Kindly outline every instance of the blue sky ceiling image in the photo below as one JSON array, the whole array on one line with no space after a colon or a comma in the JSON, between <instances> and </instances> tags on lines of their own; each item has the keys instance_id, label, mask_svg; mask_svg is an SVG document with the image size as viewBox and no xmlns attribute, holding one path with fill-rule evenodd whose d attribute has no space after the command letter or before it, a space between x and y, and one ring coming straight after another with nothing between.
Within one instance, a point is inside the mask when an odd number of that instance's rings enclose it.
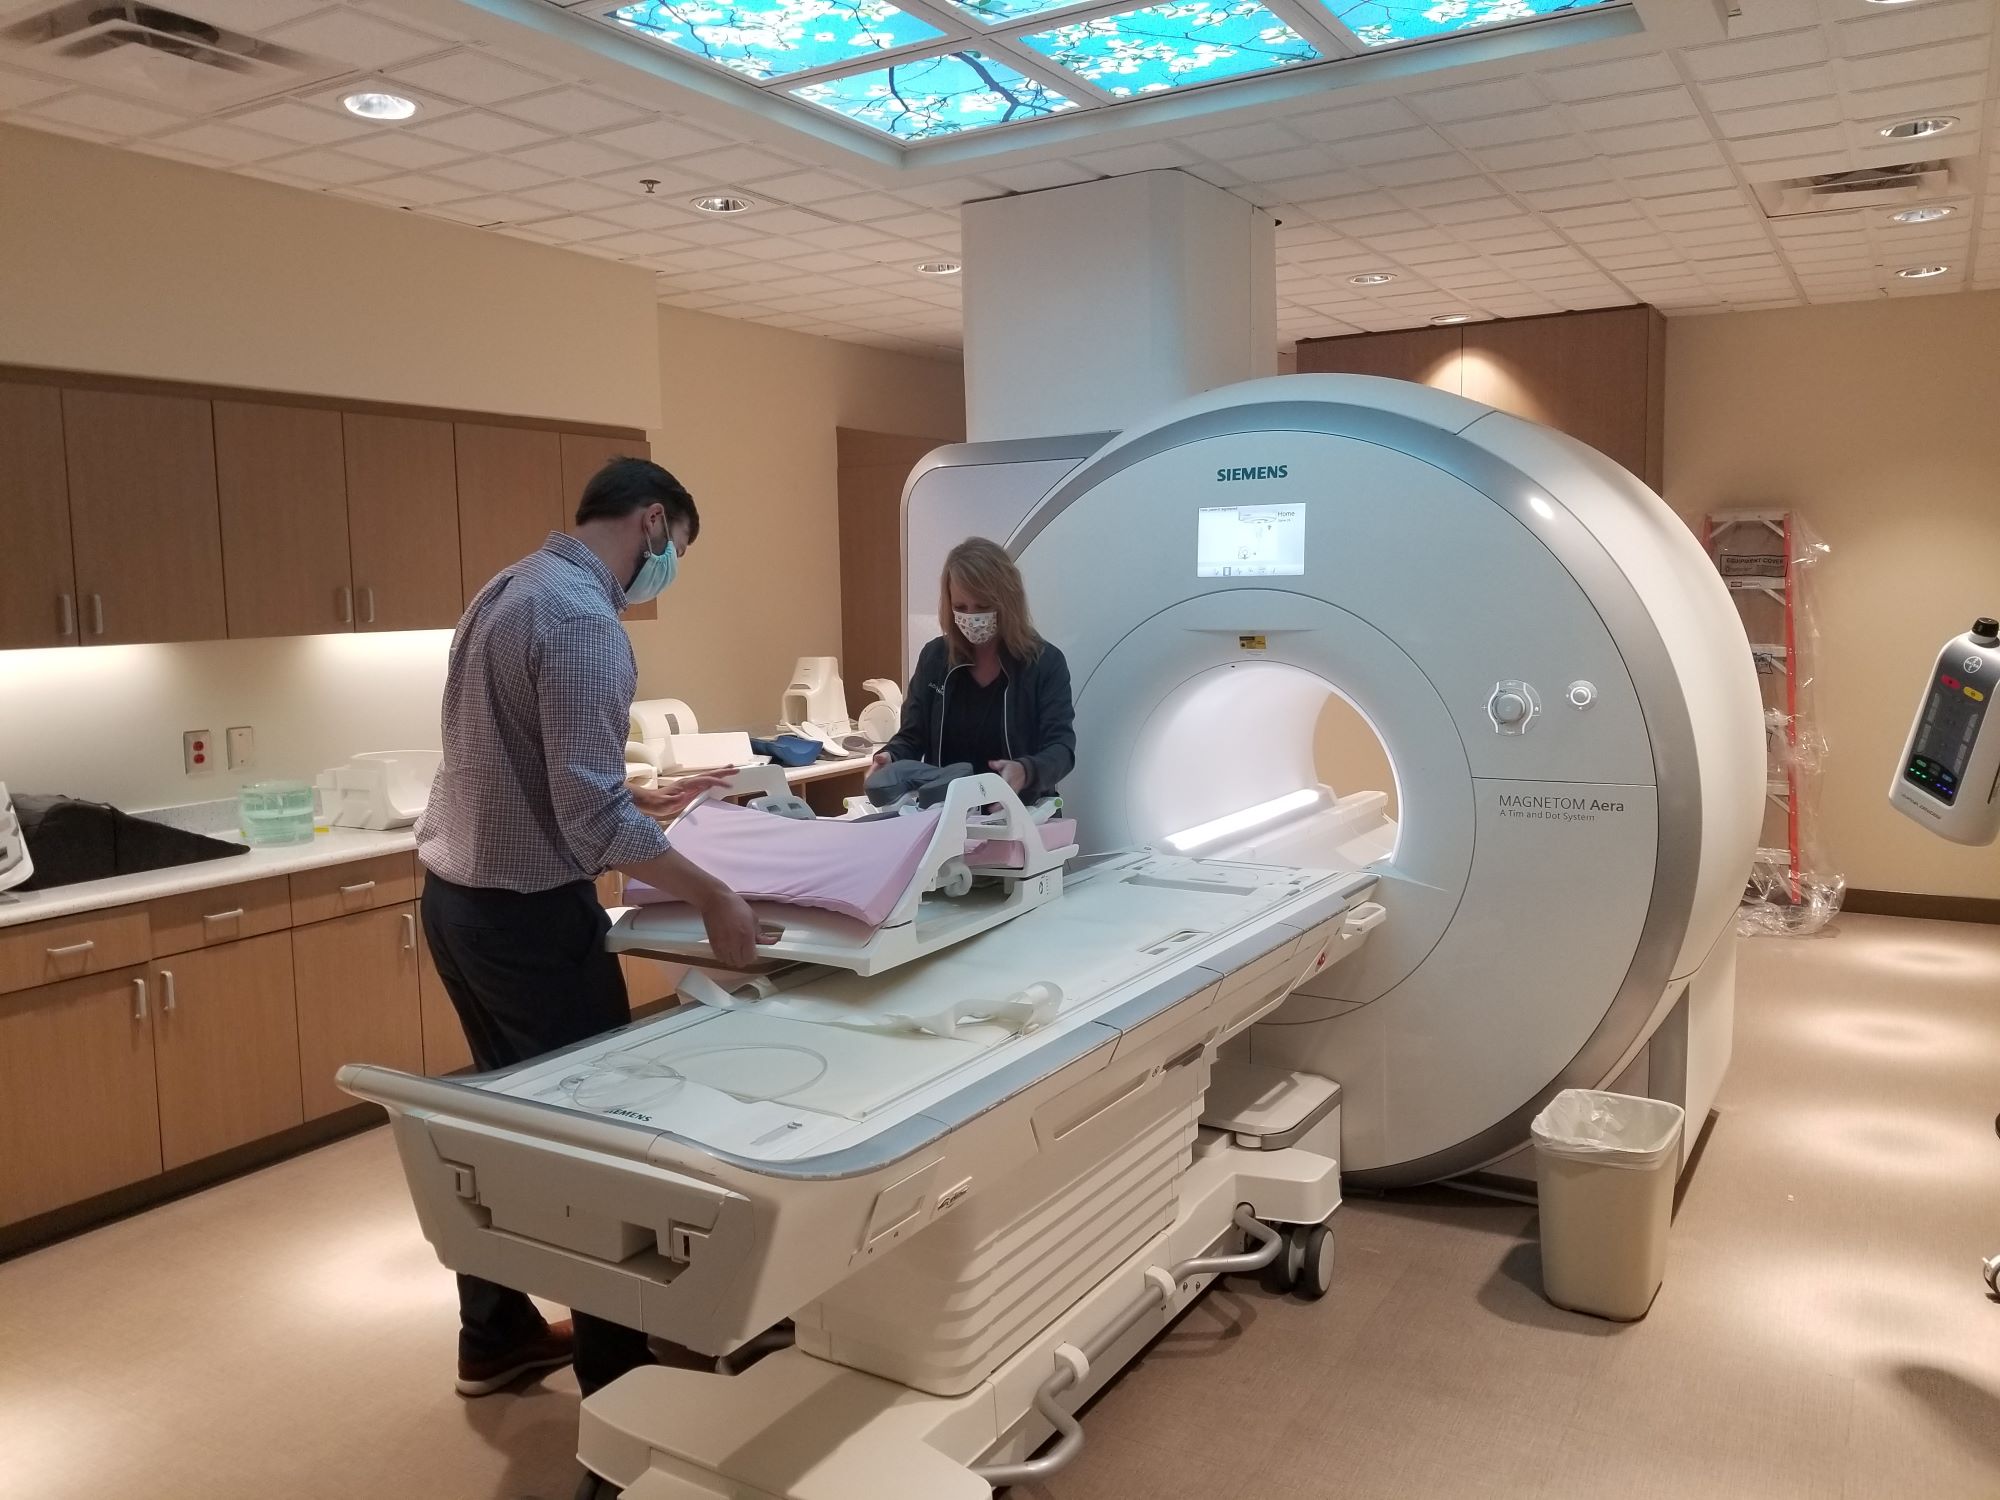
<instances>
[{"instance_id":1,"label":"blue sky ceiling image","mask_svg":"<svg viewBox=\"0 0 2000 1500\"><path fill-rule=\"evenodd\" d=\"M1394 47L1409 46L1621 4L1628 0L1296 0L1336 43L1332 48L1263 0L1176 0L1117 11L1068 0L940 0L908 9L885 0L640 0L597 13L634 37L807 102L900 143L913 144Z\"/></svg>"}]
</instances>

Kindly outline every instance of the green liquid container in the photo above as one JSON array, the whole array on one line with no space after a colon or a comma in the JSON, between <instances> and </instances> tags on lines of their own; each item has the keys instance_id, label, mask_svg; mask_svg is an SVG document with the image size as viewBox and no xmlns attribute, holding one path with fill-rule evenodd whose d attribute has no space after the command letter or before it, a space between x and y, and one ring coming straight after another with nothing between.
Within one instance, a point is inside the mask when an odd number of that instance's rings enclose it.
<instances>
[{"instance_id":1,"label":"green liquid container","mask_svg":"<svg viewBox=\"0 0 2000 1500\"><path fill-rule=\"evenodd\" d=\"M314 836L315 808L314 790L309 783L302 781L266 781L244 785L239 792L239 812L245 841L253 847L309 843Z\"/></svg>"}]
</instances>

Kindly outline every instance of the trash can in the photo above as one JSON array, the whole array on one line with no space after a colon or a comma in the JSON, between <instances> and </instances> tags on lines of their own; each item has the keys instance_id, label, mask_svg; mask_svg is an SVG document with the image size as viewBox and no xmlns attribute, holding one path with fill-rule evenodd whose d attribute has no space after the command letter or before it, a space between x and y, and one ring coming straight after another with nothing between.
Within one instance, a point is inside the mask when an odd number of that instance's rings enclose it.
<instances>
[{"instance_id":1,"label":"trash can","mask_svg":"<svg viewBox=\"0 0 2000 1500\"><path fill-rule=\"evenodd\" d=\"M1557 1094L1531 1124L1538 1174L1542 1270L1545 1296L1557 1306L1613 1320L1634 1321L1645 1316L1662 1282L1685 1115L1680 1106L1656 1100L1591 1090L1567 1090Z\"/></svg>"}]
</instances>

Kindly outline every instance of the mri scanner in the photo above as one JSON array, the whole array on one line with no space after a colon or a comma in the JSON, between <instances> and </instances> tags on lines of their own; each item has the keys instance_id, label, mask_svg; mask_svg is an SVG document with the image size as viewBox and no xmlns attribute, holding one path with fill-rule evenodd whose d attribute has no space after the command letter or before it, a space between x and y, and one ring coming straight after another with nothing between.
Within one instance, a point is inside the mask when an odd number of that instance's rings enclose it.
<instances>
[{"instance_id":1,"label":"mri scanner","mask_svg":"<svg viewBox=\"0 0 2000 1500\"><path fill-rule=\"evenodd\" d=\"M1123 434L946 448L906 488L905 590L913 650L930 636L939 561L965 535L1002 537L1022 567L1043 634L1066 651L1075 685L1080 766L1061 790L1083 854L1058 868L1033 839L1016 875L927 859L912 921L934 934L951 902L1013 901L1020 913L939 948L885 930L887 965L818 940L742 986L690 981L692 1005L521 1068L454 1081L349 1066L342 1085L388 1107L423 1228L444 1262L731 1360L789 1317L797 1342L732 1375L641 1368L584 1403L579 1450L592 1473L637 1500L967 1500L1059 1467L1084 1439L1071 1412L1220 1273L1264 1267L1309 1295L1325 1288L1341 1180L1393 1187L1468 1172L1504 1160L1555 1089L1617 1082L1706 1112L1728 1058L1733 969L1728 928L1754 848L1762 794L1761 704L1737 613L1693 538L1641 483L1579 443L1450 395L1394 381L1284 376L1212 391ZM1314 727L1335 695L1373 726L1393 765L1394 790L1332 785L1314 756ZM699 931L628 912L613 927L618 947L701 961ZM1025 827L1002 783L950 809L948 835L977 847L981 803ZM897 1022L969 998L969 1023L914 1030ZM980 1022L1026 995L1041 995L1026 1024Z\"/></svg>"}]
</instances>

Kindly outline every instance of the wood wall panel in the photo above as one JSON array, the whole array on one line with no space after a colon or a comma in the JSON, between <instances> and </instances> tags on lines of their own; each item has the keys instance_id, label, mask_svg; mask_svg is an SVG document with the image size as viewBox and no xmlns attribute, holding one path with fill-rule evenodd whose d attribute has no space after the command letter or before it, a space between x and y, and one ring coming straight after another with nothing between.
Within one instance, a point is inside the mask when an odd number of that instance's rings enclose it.
<instances>
[{"instance_id":1,"label":"wood wall panel","mask_svg":"<svg viewBox=\"0 0 2000 1500\"><path fill-rule=\"evenodd\" d=\"M1425 384L1460 394L1458 365L1461 352L1461 328L1424 328L1298 342L1295 368L1300 373L1341 373L1379 376Z\"/></svg>"},{"instance_id":2,"label":"wood wall panel","mask_svg":"<svg viewBox=\"0 0 2000 1500\"><path fill-rule=\"evenodd\" d=\"M926 455L950 441L842 428L837 429L841 605L842 613L841 670L852 712L871 701L860 684L876 676L902 682L903 614L901 577L903 489L912 471Z\"/></svg>"}]
</instances>

